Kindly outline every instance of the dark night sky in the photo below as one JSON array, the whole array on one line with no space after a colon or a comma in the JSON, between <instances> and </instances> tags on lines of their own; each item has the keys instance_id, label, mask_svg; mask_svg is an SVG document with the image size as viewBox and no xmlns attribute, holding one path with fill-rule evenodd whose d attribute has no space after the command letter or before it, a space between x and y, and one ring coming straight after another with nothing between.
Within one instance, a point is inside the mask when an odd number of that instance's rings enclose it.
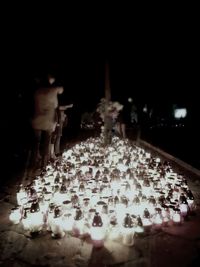
<instances>
[{"instance_id":1,"label":"dark night sky","mask_svg":"<svg viewBox=\"0 0 200 267\"><path fill-rule=\"evenodd\" d=\"M3 69L7 99L8 103L11 94L14 98L20 92L26 95L30 94L31 86L34 76L42 74L52 70L56 73L58 80L64 85L66 102L72 101L85 108L93 108L104 93L103 83L104 79L104 59L108 58L110 65L110 74L112 97L123 102L127 97L132 96L135 102L142 103L148 102L163 105L163 103L185 103L192 106L194 102L198 102L197 96L199 87L197 63L197 36L187 24L178 23L174 25L163 27L159 25L145 25L140 29L133 27L117 23L112 25L104 23L99 26L92 23L75 23L76 18L72 20L66 19L57 14L52 21L52 14L45 15L42 20L43 13L38 17L36 12L29 20L30 12L26 12L22 21L19 16L2 35L3 41L2 55L4 59L1 63Z\"/></svg>"},{"instance_id":2,"label":"dark night sky","mask_svg":"<svg viewBox=\"0 0 200 267\"><path fill-rule=\"evenodd\" d=\"M117 90L121 96L120 90L123 90L123 93L130 93L147 98L152 95L151 100L156 96L156 90L162 92L162 96L169 100L175 99L178 94L185 96L185 94L192 96L189 92L195 92L194 87L198 88L198 76L197 65L195 61L194 55L182 54L182 48L178 51L171 49L161 52L162 48L149 52L145 50L139 52L135 49L131 50L127 50L123 48L114 52L104 52L93 47L94 51L89 51L89 48L85 49L81 47L76 49L66 48L66 52L63 48L56 47L50 51L40 48L34 48L30 51L23 51L23 48L17 49L14 47L13 51L9 51L9 53L6 64L8 77L11 76L23 84L30 81L36 74L44 74L53 69L59 80L65 83L69 92L72 88L76 88L77 92L81 93L83 87L85 92L93 90L98 93L99 87L102 87L104 57L108 57L110 62L110 76L112 93L118 95ZM11 89L16 91L16 88Z\"/></svg>"}]
</instances>

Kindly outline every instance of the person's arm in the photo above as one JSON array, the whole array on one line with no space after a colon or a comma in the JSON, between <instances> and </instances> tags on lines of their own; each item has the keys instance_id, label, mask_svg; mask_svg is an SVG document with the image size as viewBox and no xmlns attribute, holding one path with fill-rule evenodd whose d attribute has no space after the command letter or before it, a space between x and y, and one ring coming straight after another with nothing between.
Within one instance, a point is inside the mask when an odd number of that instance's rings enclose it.
<instances>
[{"instance_id":1,"label":"person's arm","mask_svg":"<svg viewBox=\"0 0 200 267\"><path fill-rule=\"evenodd\" d=\"M59 109L61 110L65 110L69 108L72 108L73 106L73 104L69 104L71 105L60 106Z\"/></svg>"}]
</instances>

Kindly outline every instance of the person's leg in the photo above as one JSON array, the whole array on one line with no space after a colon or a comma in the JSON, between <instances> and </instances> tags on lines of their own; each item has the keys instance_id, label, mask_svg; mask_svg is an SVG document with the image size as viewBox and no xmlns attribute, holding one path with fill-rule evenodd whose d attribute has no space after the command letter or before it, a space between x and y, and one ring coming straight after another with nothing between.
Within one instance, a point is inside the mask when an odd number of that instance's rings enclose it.
<instances>
[{"instance_id":1,"label":"person's leg","mask_svg":"<svg viewBox=\"0 0 200 267\"><path fill-rule=\"evenodd\" d=\"M58 154L60 154L60 143L61 137L62 136L58 135L55 142L55 152L56 156Z\"/></svg>"},{"instance_id":2,"label":"person's leg","mask_svg":"<svg viewBox=\"0 0 200 267\"><path fill-rule=\"evenodd\" d=\"M60 124L57 128L57 133L55 141L55 152L56 156L58 154L60 154L60 144L62 133L63 128L63 124L61 121Z\"/></svg>"},{"instance_id":3,"label":"person's leg","mask_svg":"<svg viewBox=\"0 0 200 267\"><path fill-rule=\"evenodd\" d=\"M50 146L50 158L53 159L55 158L55 146L57 135L56 130L52 133L51 137Z\"/></svg>"},{"instance_id":4,"label":"person's leg","mask_svg":"<svg viewBox=\"0 0 200 267\"><path fill-rule=\"evenodd\" d=\"M121 127L120 123L118 122L117 122L114 127L114 135L118 136L116 137L121 137L122 136Z\"/></svg>"},{"instance_id":5,"label":"person's leg","mask_svg":"<svg viewBox=\"0 0 200 267\"><path fill-rule=\"evenodd\" d=\"M47 164L50 159L50 148L51 138L52 132L50 131L44 131L44 143L43 152L42 163L42 167L46 167Z\"/></svg>"},{"instance_id":6,"label":"person's leg","mask_svg":"<svg viewBox=\"0 0 200 267\"><path fill-rule=\"evenodd\" d=\"M122 137L125 138L126 138L126 126L123 122L121 125L121 129Z\"/></svg>"}]
</instances>

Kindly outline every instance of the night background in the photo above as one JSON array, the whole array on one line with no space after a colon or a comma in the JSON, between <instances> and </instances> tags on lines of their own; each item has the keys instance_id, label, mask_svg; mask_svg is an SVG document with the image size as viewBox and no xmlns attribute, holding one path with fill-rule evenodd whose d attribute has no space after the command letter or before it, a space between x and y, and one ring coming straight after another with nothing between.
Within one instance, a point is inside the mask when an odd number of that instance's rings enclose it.
<instances>
[{"instance_id":1,"label":"night background","mask_svg":"<svg viewBox=\"0 0 200 267\"><path fill-rule=\"evenodd\" d=\"M19 1L6 7L1 6L0 30L1 98L1 139L0 218L0 266L87 266L91 267L132 266L200 266L200 179L200 152L199 51L199 23L193 6L191 12L188 4L180 3L162 7L158 5L143 3L141 10L132 4L124 9L121 2L113 2L109 7L109 2L93 5L86 2L76 2L73 8L66 2L64 7L58 7L59 3L23 3ZM68 115L68 124L63 129L61 140L61 153L52 154L47 170L42 159L34 157L35 138L31 123L34 112L34 93L38 86L37 82L44 82L48 74L52 74L56 80L56 84L64 87L64 93L58 96L59 104L64 105L73 104L73 107L64 112ZM105 95L106 66L109 66L109 78L112 101L117 101L124 106L122 116L126 125L126 135L130 141L119 139L123 147L113 142L114 154L110 154L105 137L103 146L98 146L99 138L91 139L95 145L77 149L75 145L92 137L98 137L100 132L96 111L98 103ZM70 213L63 212L62 217L70 215L73 221L83 221L81 217L71 216L76 208L76 216L81 209L88 216L90 212L95 213L91 226L97 229L97 242L105 237L98 237L98 230L104 227L110 236L112 229L119 235L119 226L125 230L122 240L115 239L96 247L94 238L67 231L61 239L51 228L50 212L51 201L56 203L52 223L61 217L57 208L65 206ZM86 204L93 196L107 201L113 193L111 181L121 184L116 194L130 190L131 196L125 197L121 195L119 208L115 196L112 210L102 211L102 215L113 215L118 208L118 215L126 210L129 201L133 210L124 217L106 224L100 220L97 224L94 219L98 213L97 204L102 206L102 200L95 203L94 209L76 202L75 193L86 196ZM155 213L143 214L136 211L139 202L148 201L149 207L155 206ZM45 213L37 208L39 196L48 204ZM42 229L33 230L31 224L39 224L36 215L42 215ZM178 108L187 111L184 118L175 118L175 112ZM66 201L56 202L54 198L59 190L59 195L63 194L63 184ZM42 186L36 194L31 190L40 179ZM106 160L102 170L102 164L106 155L111 155L112 165ZM132 167L118 171L123 158L123 164ZM30 219L28 229L22 225L26 218ZM150 222L150 228L141 224L143 219ZM50 182L45 178L54 179L54 186L49 189ZM78 165L70 164L75 154ZM28 201L24 204L19 204L17 191L21 193L20 202ZM131 184L130 188L124 182L128 176ZM12 219L16 212L19 218L17 223ZM69 154L67 162L63 153L65 149ZM154 196L149 195L150 184L153 189ZM91 174L91 161L96 173ZM40 149L44 150L45 136ZM104 189L109 190L102 199ZM107 131L111 124L108 118ZM82 177L82 166L86 171ZM82 161L85 151L88 155ZM51 190L53 198L48 199ZM126 217L131 218L127 225ZM125 157L120 157L122 150ZM129 232L134 227L135 233ZM96 186L91 190L95 180ZM22 195L26 192L27 199ZM138 229L144 228L144 233ZM61 221L61 225L68 226ZM126 243L124 237L129 238ZM117 173L112 177L116 169Z\"/></svg>"},{"instance_id":2,"label":"night background","mask_svg":"<svg viewBox=\"0 0 200 267\"><path fill-rule=\"evenodd\" d=\"M1 50L2 58L2 107L1 131L3 135L3 155L17 168L26 161L27 152L30 148L32 140L32 131L29 123L32 112L34 85L34 78L43 77L50 72L54 74L58 83L64 86L64 93L60 101L67 104L74 103L74 108L68 111L69 121L66 131L66 139L70 140L79 134L81 115L85 112L93 112L96 108L99 101L104 95L104 86L105 60L109 63L110 75L111 98L123 104L130 113L130 104L128 98L132 98L138 113L138 123L142 128L142 138L198 168L200 167L199 148L199 132L198 128L199 116L199 89L197 55L197 37L189 25L179 22L171 27L155 25L144 25L141 31L136 27L131 28L128 21L126 25L105 22L99 26L87 24L70 24L62 18L55 23L50 20L51 14L47 15L43 18L32 19L31 13L25 13L22 20L18 18L2 31L3 46ZM173 105L182 108L187 108L187 117L182 121L175 121L173 115ZM148 112L153 111L153 117L149 120L143 110L146 104ZM129 128L135 126L130 123Z\"/></svg>"}]
</instances>

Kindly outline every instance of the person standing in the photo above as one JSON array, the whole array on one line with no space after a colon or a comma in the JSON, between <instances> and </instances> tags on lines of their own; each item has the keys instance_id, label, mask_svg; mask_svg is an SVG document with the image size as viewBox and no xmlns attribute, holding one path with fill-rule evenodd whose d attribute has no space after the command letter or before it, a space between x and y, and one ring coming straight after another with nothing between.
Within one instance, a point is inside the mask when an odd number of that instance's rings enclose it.
<instances>
[{"instance_id":1,"label":"person standing","mask_svg":"<svg viewBox=\"0 0 200 267\"><path fill-rule=\"evenodd\" d=\"M33 158L34 166L39 164L41 167L45 167L50 158L50 146L52 133L54 132L57 123L56 118L56 110L58 106L58 94L62 94L64 90L63 87L55 85L55 77L49 74L47 80L47 84L43 86L39 86L34 95L34 114L31 123L34 133L35 140L34 141L34 154Z\"/></svg>"},{"instance_id":2,"label":"person standing","mask_svg":"<svg viewBox=\"0 0 200 267\"><path fill-rule=\"evenodd\" d=\"M51 152L51 158L54 158L57 157L55 156L60 154L60 143L62 135L64 123L66 126L67 122L67 116L65 113L66 110L73 107L73 104L69 104L71 105L59 106L56 111L57 123L55 130L52 134L51 145L50 154Z\"/></svg>"}]
</instances>

